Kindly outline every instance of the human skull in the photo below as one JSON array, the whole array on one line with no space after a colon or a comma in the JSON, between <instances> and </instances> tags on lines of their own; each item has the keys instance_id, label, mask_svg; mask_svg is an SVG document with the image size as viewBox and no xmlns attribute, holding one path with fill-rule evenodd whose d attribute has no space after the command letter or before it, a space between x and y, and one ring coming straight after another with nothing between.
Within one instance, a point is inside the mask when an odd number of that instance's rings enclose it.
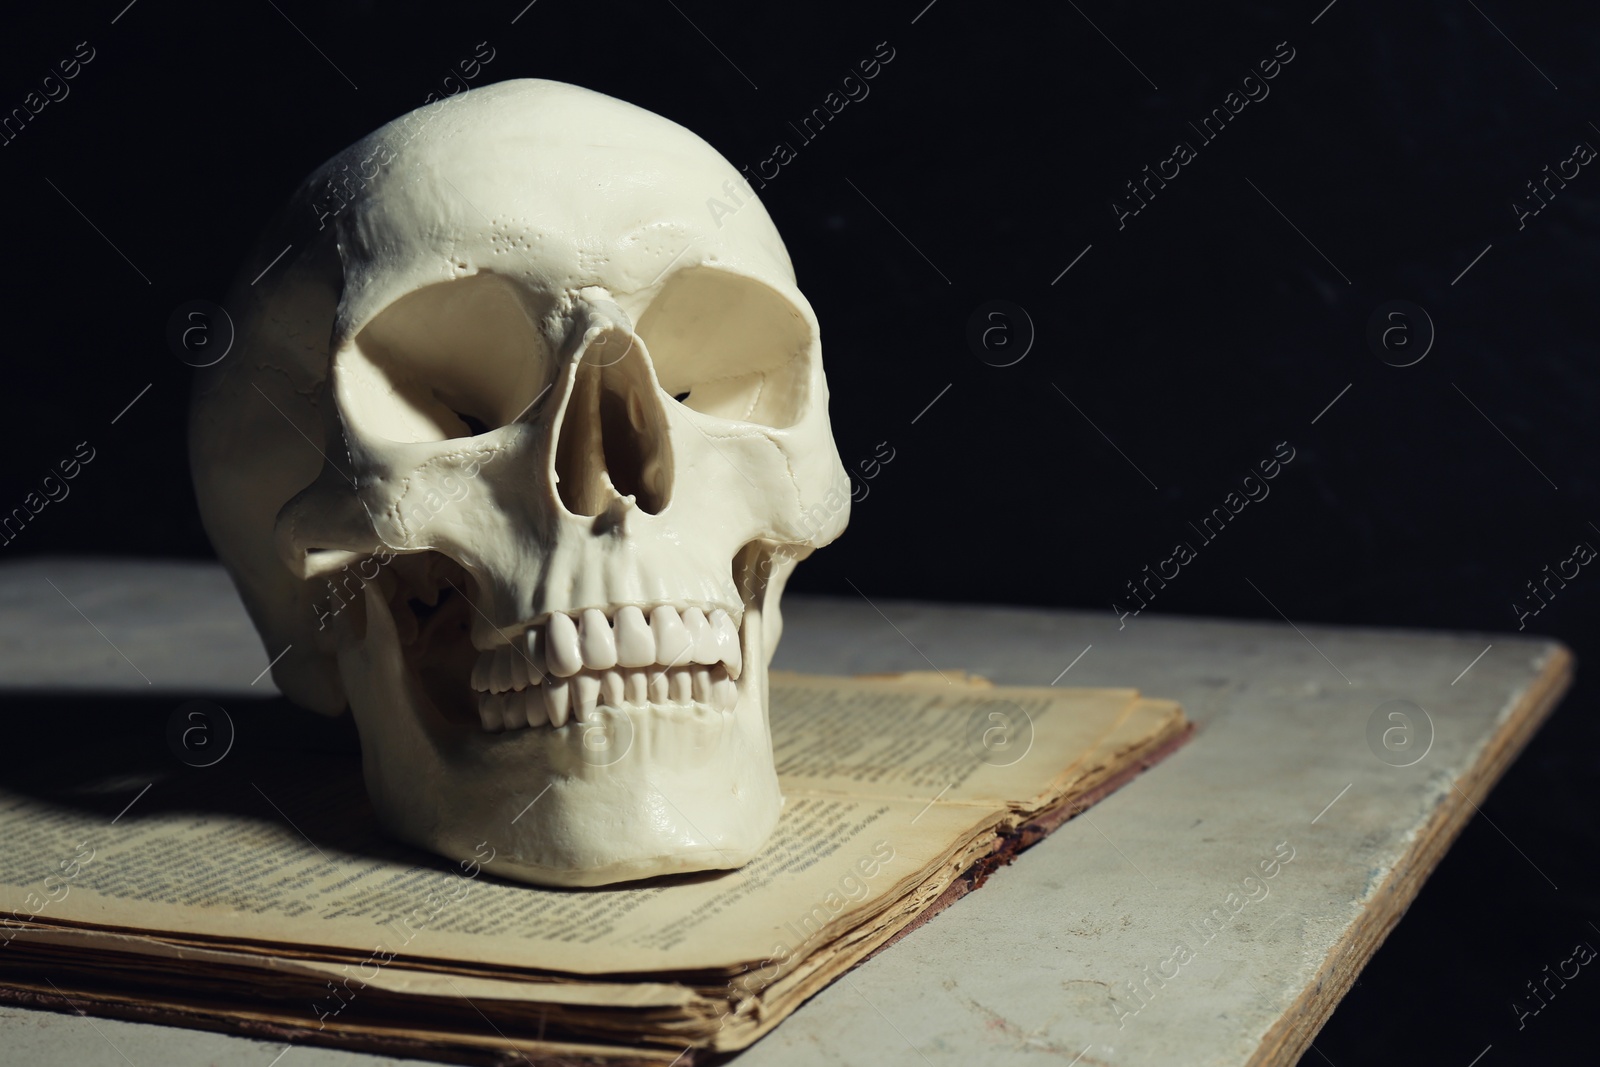
<instances>
[{"instance_id":1,"label":"human skull","mask_svg":"<svg viewBox=\"0 0 1600 1067\"><path fill-rule=\"evenodd\" d=\"M331 715L352 707L361 739L365 780L379 821L394 836L437 852L523 881L573 887L743 865L771 835L781 806L767 719L767 667L780 633L779 598L795 563L842 532L849 510L849 485L830 433L817 324L772 221L729 163L684 127L616 99L562 83L521 79L466 92L391 122L329 161L302 186L229 296L238 336L233 352L198 379L191 414L191 463L202 517L264 640L276 683L291 700ZM244 279L287 243L293 254L252 282Z\"/></svg>"}]
</instances>

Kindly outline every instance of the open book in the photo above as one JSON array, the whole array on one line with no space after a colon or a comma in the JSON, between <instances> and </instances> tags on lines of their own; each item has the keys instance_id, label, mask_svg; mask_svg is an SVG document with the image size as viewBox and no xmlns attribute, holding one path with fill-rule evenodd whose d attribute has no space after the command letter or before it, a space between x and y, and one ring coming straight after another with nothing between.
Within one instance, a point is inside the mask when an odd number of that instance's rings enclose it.
<instances>
[{"instance_id":1,"label":"open book","mask_svg":"<svg viewBox=\"0 0 1600 1067\"><path fill-rule=\"evenodd\" d=\"M356 759L345 753L273 753L163 780L110 821L107 806L61 786L0 789L0 998L14 1003L245 1032L289 1043L305 1041L472 1062L499 1062L510 1049L537 1058L668 1065L746 1047L842 973L977 885L999 864L1178 746L1191 730L1178 705L1118 689L999 688L969 677L922 674L850 679L774 673L769 686L774 749L787 805L766 851L741 869L584 890L548 889L498 881L470 861L455 865L386 841L372 827ZM486 861L496 846L489 828L479 853Z\"/></svg>"}]
</instances>

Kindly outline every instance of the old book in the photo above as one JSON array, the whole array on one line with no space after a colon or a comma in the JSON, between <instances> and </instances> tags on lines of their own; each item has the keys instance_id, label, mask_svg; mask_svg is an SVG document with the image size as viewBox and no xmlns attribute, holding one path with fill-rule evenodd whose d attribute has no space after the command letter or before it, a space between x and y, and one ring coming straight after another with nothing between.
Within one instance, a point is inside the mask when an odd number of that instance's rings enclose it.
<instances>
[{"instance_id":1,"label":"old book","mask_svg":"<svg viewBox=\"0 0 1600 1067\"><path fill-rule=\"evenodd\" d=\"M0 996L17 1003L238 1031L274 1038L475 1062L541 1057L560 1062L685 1064L750 1045L824 985L977 885L992 869L1178 746L1191 730L1178 705L1119 689L998 688L965 676L922 674L850 679L775 673L770 684L774 746L787 806L765 852L741 869L588 890L545 889L497 881L470 862L454 865L386 841L374 832L355 760L345 753L278 753L159 783L114 819L62 783L0 791ZM482 857L495 848L493 827L485 827Z\"/></svg>"}]
</instances>

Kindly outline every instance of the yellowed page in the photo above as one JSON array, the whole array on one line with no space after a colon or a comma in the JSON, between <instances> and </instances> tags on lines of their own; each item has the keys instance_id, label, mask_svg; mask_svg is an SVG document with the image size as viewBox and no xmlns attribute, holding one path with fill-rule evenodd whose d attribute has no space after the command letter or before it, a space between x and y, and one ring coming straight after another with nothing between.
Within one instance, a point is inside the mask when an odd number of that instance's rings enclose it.
<instances>
[{"instance_id":1,"label":"yellowed page","mask_svg":"<svg viewBox=\"0 0 1600 1067\"><path fill-rule=\"evenodd\" d=\"M166 931L228 945L242 942L297 943L380 968L394 958L434 958L574 973L661 972L727 967L768 958L776 944L807 952L821 941L812 929L822 916L831 922L873 901L898 881L921 870L997 812L939 807L922 814L918 803L805 796L791 798L769 848L743 869L674 882L594 891L556 890L502 882L418 858L414 865L319 848L286 825L239 815L129 815L110 828L100 818L15 795L0 795L0 833L8 842L0 868L0 891L7 918ZM59 869L55 856L65 857L75 874ZM182 863L171 863L181 840ZM193 902L201 885L207 903Z\"/></svg>"},{"instance_id":2,"label":"yellowed page","mask_svg":"<svg viewBox=\"0 0 1600 1067\"><path fill-rule=\"evenodd\" d=\"M965 675L944 684L936 674L920 673L907 679L845 679L774 672L771 681L773 747L784 791L929 800L994 807L1025 803L1046 796L1062 772L1090 752L1096 752L1133 709L1137 690L998 687L964 684Z\"/></svg>"},{"instance_id":3,"label":"yellowed page","mask_svg":"<svg viewBox=\"0 0 1600 1067\"><path fill-rule=\"evenodd\" d=\"M356 963L363 973L396 962L430 960L576 974L666 973L757 966L776 977L842 931L869 920L999 821L1006 807L1043 794L1065 769L1083 761L1127 721L1135 705L1131 690L972 690L957 686L784 676L774 680L774 730L788 803L774 839L759 857L738 871L595 891L553 890L508 883L392 846L314 844L285 820L229 813L165 812L155 803L135 807L110 827L102 817L15 793L0 793L0 917L31 924L64 923L167 932L224 948L250 944ZM279 813L306 811L328 784L284 778L261 790ZM982 733L999 725L1014 731L1006 738ZM847 748L834 739L845 729L856 740ZM993 712L1013 716L1007 724L987 718ZM490 828L482 855L495 846ZM0 928L0 947L12 930Z\"/></svg>"}]
</instances>

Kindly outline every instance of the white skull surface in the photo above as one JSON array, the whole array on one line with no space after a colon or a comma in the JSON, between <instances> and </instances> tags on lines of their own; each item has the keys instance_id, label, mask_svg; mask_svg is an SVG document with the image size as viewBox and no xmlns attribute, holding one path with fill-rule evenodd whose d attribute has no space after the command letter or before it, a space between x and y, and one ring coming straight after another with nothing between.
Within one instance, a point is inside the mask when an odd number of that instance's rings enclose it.
<instances>
[{"instance_id":1,"label":"white skull surface","mask_svg":"<svg viewBox=\"0 0 1600 1067\"><path fill-rule=\"evenodd\" d=\"M291 256L229 297L239 336L232 353L198 380L190 420L192 466L202 518L276 664L272 677L291 700L326 713L354 710L369 795L390 834L458 860L495 852L489 871L533 883L580 886L745 864L769 838L781 807L767 720L766 670L780 631L778 601L793 564L843 530L850 496L828 422L817 324L772 221L727 160L687 129L637 107L571 85L522 79L471 91L398 119L349 148L312 175L261 243L262 262L290 243Z\"/></svg>"}]
</instances>

